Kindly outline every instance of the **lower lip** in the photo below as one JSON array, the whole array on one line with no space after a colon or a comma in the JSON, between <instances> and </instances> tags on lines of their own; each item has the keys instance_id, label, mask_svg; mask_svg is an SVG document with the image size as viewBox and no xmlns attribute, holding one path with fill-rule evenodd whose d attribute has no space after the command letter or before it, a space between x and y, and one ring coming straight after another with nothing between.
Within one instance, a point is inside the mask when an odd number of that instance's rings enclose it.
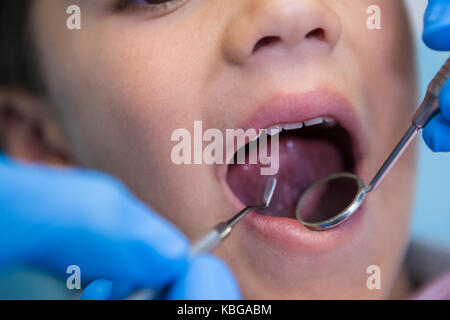
<instances>
[{"instance_id":1,"label":"lower lip","mask_svg":"<svg viewBox=\"0 0 450 320\"><path fill-rule=\"evenodd\" d=\"M333 228L322 231L314 231L309 229L297 220L292 218L286 218L270 216L265 216L252 211L243 218L242 223L248 231L252 232L260 239L268 244L287 251L316 250L321 251L335 248L352 239L361 227L365 209L364 202L358 210L344 222ZM225 192L236 212L246 206L238 199L225 182L224 184Z\"/></svg>"}]
</instances>

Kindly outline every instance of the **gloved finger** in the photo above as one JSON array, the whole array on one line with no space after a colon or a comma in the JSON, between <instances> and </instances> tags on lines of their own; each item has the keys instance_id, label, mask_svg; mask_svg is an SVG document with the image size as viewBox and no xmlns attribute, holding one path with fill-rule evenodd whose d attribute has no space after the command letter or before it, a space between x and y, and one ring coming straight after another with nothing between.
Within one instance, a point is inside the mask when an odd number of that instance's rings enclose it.
<instances>
[{"instance_id":1,"label":"gloved finger","mask_svg":"<svg viewBox=\"0 0 450 320\"><path fill-rule=\"evenodd\" d=\"M12 260L27 262L65 276L66 268L70 265L80 266L83 282L104 278L140 287L150 288L159 287L173 280L186 266L189 247L189 242L181 232L138 200L118 181L108 176L96 172L72 169L56 170L42 167L38 169L15 164L0 168L0 247L5 248L0 256L0 266Z\"/></svg>"},{"instance_id":2,"label":"gloved finger","mask_svg":"<svg viewBox=\"0 0 450 320\"><path fill-rule=\"evenodd\" d=\"M450 50L450 1L446 0L429 0L429 4L425 13L424 22L424 27L423 40L427 46L433 49L438 50Z\"/></svg>"},{"instance_id":3,"label":"gloved finger","mask_svg":"<svg viewBox=\"0 0 450 320\"><path fill-rule=\"evenodd\" d=\"M82 300L119 300L127 298L133 291L133 287L125 283L113 282L109 280L101 279L92 282L84 289L82 294L80 298Z\"/></svg>"},{"instance_id":4,"label":"gloved finger","mask_svg":"<svg viewBox=\"0 0 450 320\"><path fill-rule=\"evenodd\" d=\"M441 92L439 101L440 105L440 108L442 113L445 118L450 120L450 80L448 80L444 86Z\"/></svg>"},{"instance_id":5,"label":"gloved finger","mask_svg":"<svg viewBox=\"0 0 450 320\"><path fill-rule=\"evenodd\" d=\"M91 283L84 289L82 294L80 298L82 300L106 300L110 299L112 291L113 284L112 281L100 279L101 280L96 280Z\"/></svg>"},{"instance_id":6,"label":"gloved finger","mask_svg":"<svg viewBox=\"0 0 450 320\"><path fill-rule=\"evenodd\" d=\"M168 293L168 299L179 300L204 300L208 299L215 300L230 300L241 299L241 295L239 287L231 271L225 263L215 256L209 254L205 254L192 258L185 272L170 289Z\"/></svg>"},{"instance_id":7,"label":"gloved finger","mask_svg":"<svg viewBox=\"0 0 450 320\"><path fill-rule=\"evenodd\" d=\"M423 132L423 136L426 143L430 149L436 152L446 152L450 151L450 119L445 118L442 112L432 119L425 128Z\"/></svg>"},{"instance_id":8,"label":"gloved finger","mask_svg":"<svg viewBox=\"0 0 450 320\"><path fill-rule=\"evenodd\" d=\"M0 152L0 164L5 165L10 165L12 163L12 159L8 156L3 153Z\"/></svg>"}]
</instances>

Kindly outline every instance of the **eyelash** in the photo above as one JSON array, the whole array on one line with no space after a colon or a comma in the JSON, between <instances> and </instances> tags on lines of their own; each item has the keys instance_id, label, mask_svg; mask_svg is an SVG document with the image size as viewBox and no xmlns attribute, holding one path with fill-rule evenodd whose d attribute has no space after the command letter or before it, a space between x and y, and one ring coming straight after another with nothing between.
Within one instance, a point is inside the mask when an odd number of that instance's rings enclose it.
<instances>
[{"instance_id":1,"label":"eyelash","mask_svg":"<svg viewBox=\"0 0 450 320\"><path fill-rule=\"evenodd\" d=\"M142 0L144 3L138 3L138 0L119 0L117 7L117 11L127 11L142 10L149 11L153 12L157 14L163 14L170 11L175 9L182 4L189 0L170 0L157 4L145 3L146 1Z\"/></svg>"}]
</instances>

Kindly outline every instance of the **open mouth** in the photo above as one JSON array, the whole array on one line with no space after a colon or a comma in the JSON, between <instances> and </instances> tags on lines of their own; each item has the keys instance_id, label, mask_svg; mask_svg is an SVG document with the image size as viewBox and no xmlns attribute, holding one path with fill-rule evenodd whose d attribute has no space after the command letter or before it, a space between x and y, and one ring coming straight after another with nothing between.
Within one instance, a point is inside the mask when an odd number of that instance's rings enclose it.
<instances>
[{"instance_id":1,"label":"open mouth","mask_svg":"<svg viewBox=\"0 0 450 320\"><path fill-rule=\"evenodd\" d=\"M268 127L271 134L279 134L279 169L276 176L278 182L270 207L260 212L250 212L244 219L247 231L253 230L269 243L295 250L302 248L317 248L335 247L350 235L356 235L357 226L361 223L365 206L360 206L359 214L355 214L337 227L321 232L316 232L308 229L295 218L295 208L300 197L313 183L331 174L344 171L353 173L364 179L366 170L365 163L368 147L368 141L366 133L362 126L362 122L355 109L344 96L338 93L323 89L299 94L278 95L257 109L250 118L246 119L239 127L245 130L252 128L258 131ZM233 208L237 212L247 205L260 204L267 176L261 174L261 164L250 164L246 160L245 164L232 164L218 166L218 177ZM246 149L247 158L253 152L247 144Z\"/></svg>"},{"instance_id":2,"label":"open mouth","mask_svg":"<svg viewBox=\"0 0 450 320\"><path fill-rule=\"evenodd\" d=\"M266 130L268 135L268 146L276 134L279 139L279 170L275 176L278 182L271 204L266 210L257 213L267 216L290 218L295 219L295 208L300 197L312 184L325 177L338 172L355 172L356 162L351 134L338 120L328 116L323 116L299 122L275 124ZM261 174L261 160L254 164L249 164L247 160L244 164L232 164L228 165L226 180L231 190L242 203L250 205L259 203L264 186L268 177ZM259 160L258 148L250 148L248 143L245 147L246 159L257 156ZM342 190L344 196L346 191Z\"/></svg>"}]
</instances>

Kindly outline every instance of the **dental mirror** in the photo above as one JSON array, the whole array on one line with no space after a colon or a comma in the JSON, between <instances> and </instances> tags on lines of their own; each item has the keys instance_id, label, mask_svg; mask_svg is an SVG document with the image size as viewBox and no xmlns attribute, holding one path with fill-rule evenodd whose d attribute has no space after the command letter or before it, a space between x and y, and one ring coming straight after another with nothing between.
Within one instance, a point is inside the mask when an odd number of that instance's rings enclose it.
<instances>
[{"instance_id":1,"label":"dental mirror","mask_svg":"<svg viewBox=\"0 0 450 320\"><path fill-rule=\"evenodd\" d=\"M298 221L310 229L319 231L332 228L342 223L357 211L360 207L368 193L376 190L401 156L417 135L428 123L430 120L440 112L439 101L439 96L443 86L450 77L450 57L429 85L424 100L412 119L412 124L399 143L379 170L368 186L356 175L352 173L337 173L324 178L311 185L302 195L299 199L295 211L295 215Z\"/></svg>"}]
</instances>

